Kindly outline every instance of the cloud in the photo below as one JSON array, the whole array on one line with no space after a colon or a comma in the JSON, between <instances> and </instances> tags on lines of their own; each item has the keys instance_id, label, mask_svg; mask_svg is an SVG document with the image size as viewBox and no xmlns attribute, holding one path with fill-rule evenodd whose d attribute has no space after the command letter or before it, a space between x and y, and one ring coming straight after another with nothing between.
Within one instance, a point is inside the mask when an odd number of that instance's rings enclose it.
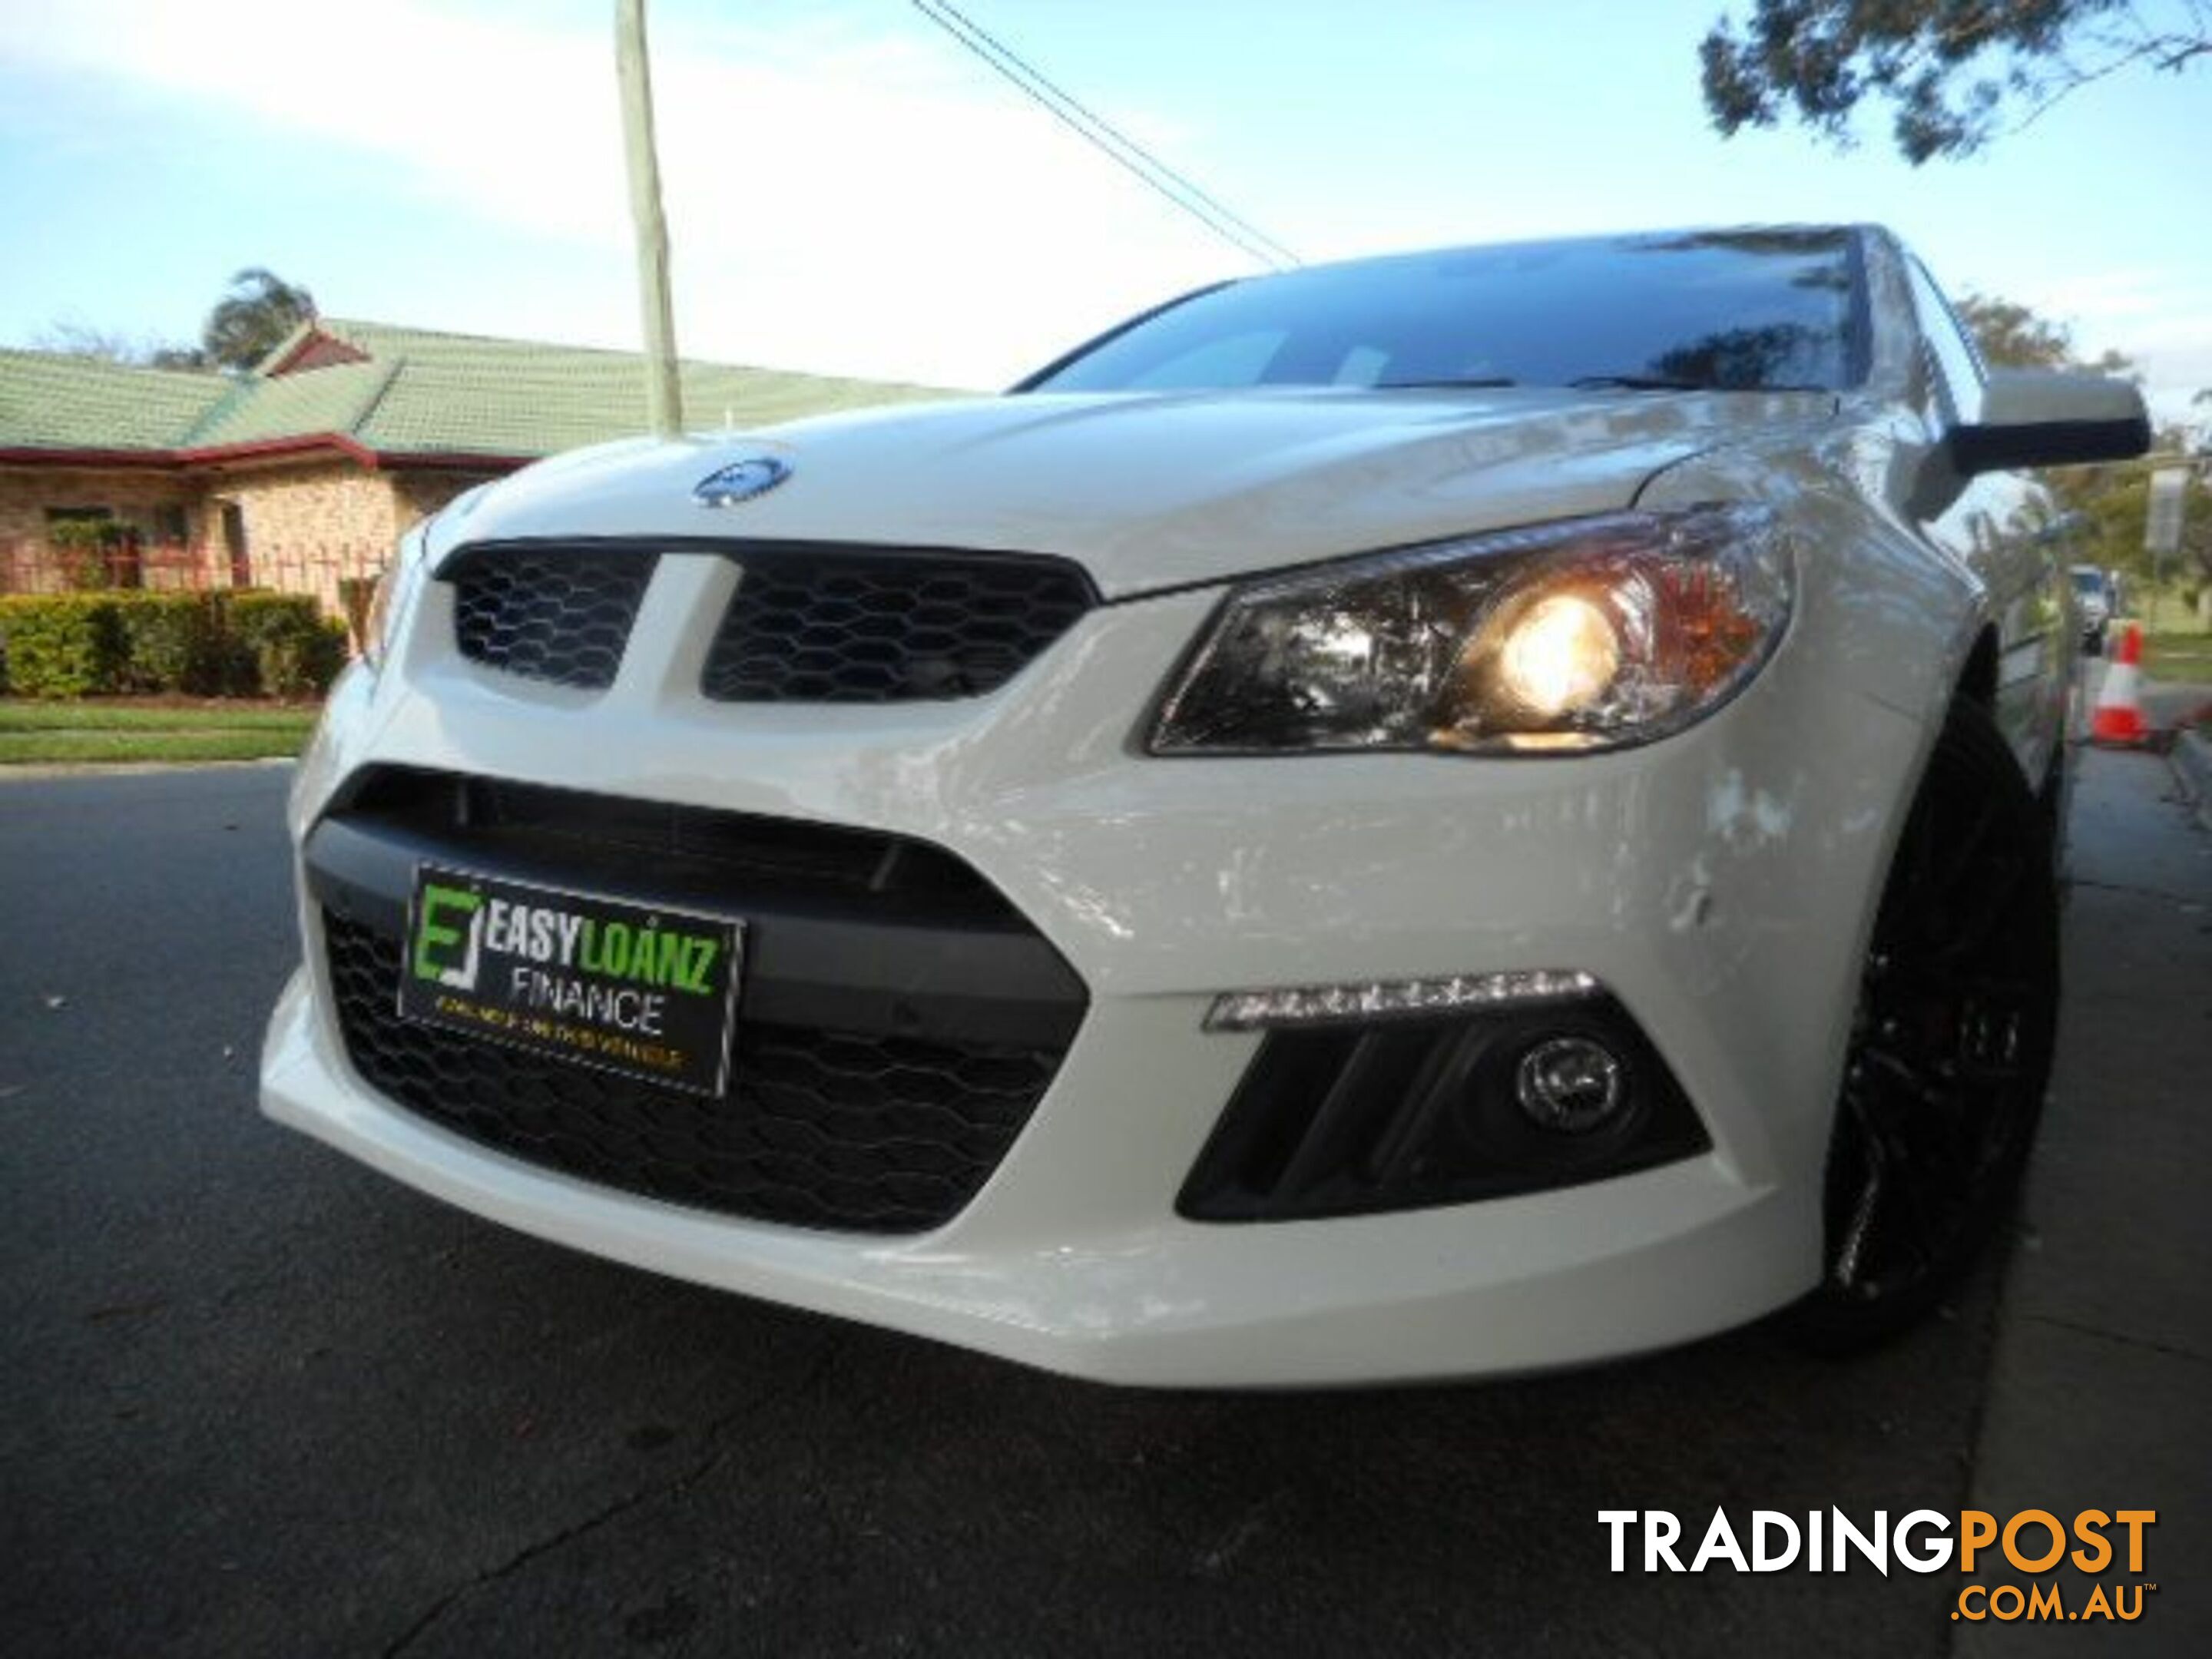
<instances>
[{"instance_id":1,"label":"cloud","mask_svg":"<svg viewBox=\"0 0 2212 1659\"><path fill-rule=\"evenodd\" d=\"M2091 356L2110 348L2127 354L2141 366L2155 410L2163 418L2180 418L2194 390L2212 386L2212 311L2207 310L2202 276L2161 265L2137 264L2102 270L2023 286L2022 301L2073 328L2076 347Z\"/></svg>"},{"instance_id":2,"label":"cloud","mask_svg":"<svg viewBox=\"0 0 2212 1659\"><path fill-rule=\"evenodd\" d=\"M750 25L738 15L654 17L654 87L684 348L689 354L977 384L1000 382L1139 305L1249 264L950 46L908 28L864 27L818 9L777 12L773 28ZM620 253L630 234L608 12L555 21L540 11L465 13L408 0L319 8L268 0L73 0L0 13L0 56L63 80L96 76L205 110L210 121L252 121L284 143L375 158L404 191L472 219L507 227L536 247ZM629 312L578 318L578 334L623 339L634 325ZM1106 112L1147 136L1188 137L1147 111Z\"/></svg>"},{"instance_id":3,"label":"cloud","mask_svg":"<svg viewBox=\"0 0 2212 1659\"><path fill-rule=\"evenodd\" d=\"M683 349L694 356L965 385L1000 385L1094 330L1179 289L1252 268L1245 258L1159 200L892 0L847 8L817 0L654 0L655 80ZM0 0L0 57L21 104L29 90L42 143L123 142L83 112L153 105L214 136L252 135L279 172L333 179L343 232L292 223L348 248L371 238L407 254L299 271L333 307L429 325L627 344L637 332L610 15L605 0ZM1547 57L1524 41L1522 58L1469 64L1510 79L1504 116L1532 150L1466 193L1467 151L1413 132L1386 147L1364 132L1364 96L1329 109L1337 127L1290 155L1276 144L1269 178L1242 177L1214 159L1255 139L1212 125L1237 100L1198 100L1176 112L1091 100L1234 204L1306 204L1308 223L1270 223L1316 257L1451 239L1596 228L1644 212L1662 221L1771 216L1805 199L1804 165L1843 181L1836 159L1761 167L1753 150L1723 176L1697 164L1705 140L1657 124L1639 137L1674 162L1655 180L1626 162L1637 204L1624 207L1621 185L1567 191L1542 160ZM2075 324L2082 347L2126 350L2144 362L2161 398L2212 383L2212 317L2200 274L2146 263L2034 285L2025 272L2073 254L2039 238L2032 259L1978 234L1969 246L2006 272L1997 289ZM239 262L264 257L254 179L201 210L240 228ZM1325 25L1295 20L1305 54L1319 54ZM1384 41L1353 66L1376 75L1397 49ZM62 250L32 247L27 261L58 262ZM1427 50L1477 53L1438 34ZM1881 173L1879 195L1905 189Z\"/></svg>"}]
</instances>

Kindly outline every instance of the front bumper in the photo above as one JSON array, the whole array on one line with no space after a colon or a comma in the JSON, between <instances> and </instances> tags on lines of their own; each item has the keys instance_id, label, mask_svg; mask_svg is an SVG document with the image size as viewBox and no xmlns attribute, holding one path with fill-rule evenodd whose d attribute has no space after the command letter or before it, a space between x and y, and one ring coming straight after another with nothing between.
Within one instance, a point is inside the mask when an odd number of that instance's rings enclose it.
<instances>
[{"instance_id":1,"label":"front bumper","mask_svg":"<svg viewBox=\"0 0 2212 1659\"><path fill-rule=\"evenodd\" d=\"M1393 757L1217 762L1148 760L1132 752L1130 726L1206 615L1212 594L1181 593L1097 610L1001 693L966 702L854 708L709 706L696 696L699 665L732 573L720 559L669 557L653 582L617 684L596 696L514 680L453 658L448 593L433 582L386 674L346 680L300 776L293 828L304 837L344 781L368 763L555 783L565 788L876 830L942 845L983 872L1082 977L1091 1004L1056 1075L1013 1146L973 1201L934 1231L890 1241L733 1219L592 1185L485 1150L398 1107L360 1081L334 1024L316 905L301 894L308 962L277 1007L263 1064L264 1109L414 1186L521 1230L644 1267L1106 1381L1167 1385L1289 1385L1474 1375L1575 1363L1683 1340L1754 1317L1811 1287L1820 1261L1820 1179L1835 1079L1869 903L1921 736L1911 721L1821 686L1809 652L1787 647L1750 691L1710 722L1653 748L1553 763ZM1703 1155L1587 1185L1405 1212L1230 1225L1182 1219L1175 1200L1261 1040L1200 1029L1221 990L1561 967L1594 973L1632 1014L1681 1083L1712 1143Z\"/></svg>"}]
</instances>

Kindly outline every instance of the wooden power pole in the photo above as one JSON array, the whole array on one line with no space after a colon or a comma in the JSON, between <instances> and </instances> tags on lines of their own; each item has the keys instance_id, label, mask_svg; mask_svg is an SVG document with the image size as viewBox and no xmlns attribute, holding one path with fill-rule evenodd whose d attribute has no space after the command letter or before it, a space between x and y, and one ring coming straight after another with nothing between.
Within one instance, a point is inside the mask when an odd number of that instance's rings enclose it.
<instances>
[{"instance_id":1,"label":"wooden power pole","mask_svg":"<svg viewBox=\"0 0 2212 1659\"><path fill-rule=\"evenodd\" d=\"M617 0L617 65L620 85L629 188L635 240L647 362L648 414L654 435L665 438L679 434L684 423L669 278L669 244L657 159L644 0Z\"/></svg>"}]
</instances>

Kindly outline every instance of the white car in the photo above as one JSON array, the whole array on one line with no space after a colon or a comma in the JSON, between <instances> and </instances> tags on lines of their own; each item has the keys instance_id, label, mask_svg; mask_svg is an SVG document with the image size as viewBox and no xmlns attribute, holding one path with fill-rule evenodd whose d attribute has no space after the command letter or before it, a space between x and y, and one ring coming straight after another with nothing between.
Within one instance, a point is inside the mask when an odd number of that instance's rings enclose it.
<instances>
[{"instance_id":1,"label":"white car","mask_svg":"<svg viewBox=\"0 0 2212 1659\"><path fill-rule=\"evenodd\" d=\"M2094 564L2075 564L2069 572L2075 597L2078 625L2083 649L2091 655L2101 655L2105 649L2112 621L2118 607L2115 583L2110 573Z\"/></svg>"},{"instance_id":2,"label":"white car","mask_svg":"<svg viewBox=\"0 0 2212 1659\"><path fill-rule=\"evenodd\" d=\"M2075 640L2051 513L2014 467L2138 453L2148 428L2134 389L2103 380L1987 373L1923 270L1881 229L1799 228L1592 239L1378 258L1232 283L1175 301L1078 349L1007 395L570 454L465 497L405 538L381 595L374 649L336 688L291 801L305 963L276 1006L262 1069L266 1112L416 1188L530 1233L662 1273L1120 1383L1274 1386L1468 1376L1592 1360L1691 1339L1786 1307L1817 1341L1871 1340L1929 1305L1990 1229L2025 1161L2050 1063L2057 985L2052 848Z\"/></svg>"}]
</instances>

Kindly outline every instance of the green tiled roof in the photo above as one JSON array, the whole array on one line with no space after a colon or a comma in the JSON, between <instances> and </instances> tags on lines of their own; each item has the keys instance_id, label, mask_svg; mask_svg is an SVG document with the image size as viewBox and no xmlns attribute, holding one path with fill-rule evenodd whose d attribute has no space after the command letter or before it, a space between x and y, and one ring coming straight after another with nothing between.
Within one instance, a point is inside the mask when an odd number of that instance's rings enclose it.
<instances>
[{"instance_id":1,"label":"green tiled roof","mask_svg":"<svg viewBox=\"0 0 2212 1659\"><path fill-rule=\"evenodd\" d=\"M343 437L384 454L535 456L639 432L645 427L644 361L633 354L322 319L312 331L362 353L367 360L269 374L309 337L303 327L246 378L130 368L36 352L0 350L0 448L154 450L198 449L322 436ZM947 395L933 388L687 361L680 366L687 425L696 429L763 425L805 415Z\"/></svg>"},{"instance_id":2,"label":"green tiled roof","mask_svg":"<svg viewBox=\"0 0 2212 1659\"><path fill-rule=\"evenodd\" d=\"M641 359L609 353L526 361L403 360L377 402L353 430L361 441L378 450L397 452L448 450L535 455L637 433L645 428L646 373ZM917 388L686 362L680 367L686 424L696 430L732 425L753 426L830 410L943 395ZM299 379L343 370L316 370Z\"/></svg>"},{"instance_id":3,"label":"green tiled roof","mask_svg":"<svg viewBox=\"0 0 2212 1659\"><path fill-rule=\"evenodd\" d=\"M265 380L247 380L238 384L235 395L217 404L190 433L182 447L196 448L258 442L321 434L356 435L359 422L370 413L392 368L372 363L349 363Z\"/></svg>"},{"instance_id":4,"label":"green tiled roof","mask_svg":"<svg viewBox=\"0 0 2212 1659\"><path fill-rule=\"evenodd\" d=\"M217 375L133 368L50 353L0 349L0 447L104 448L174 448L232 391L232 383Z\"/></svg>"}]
</instances>

